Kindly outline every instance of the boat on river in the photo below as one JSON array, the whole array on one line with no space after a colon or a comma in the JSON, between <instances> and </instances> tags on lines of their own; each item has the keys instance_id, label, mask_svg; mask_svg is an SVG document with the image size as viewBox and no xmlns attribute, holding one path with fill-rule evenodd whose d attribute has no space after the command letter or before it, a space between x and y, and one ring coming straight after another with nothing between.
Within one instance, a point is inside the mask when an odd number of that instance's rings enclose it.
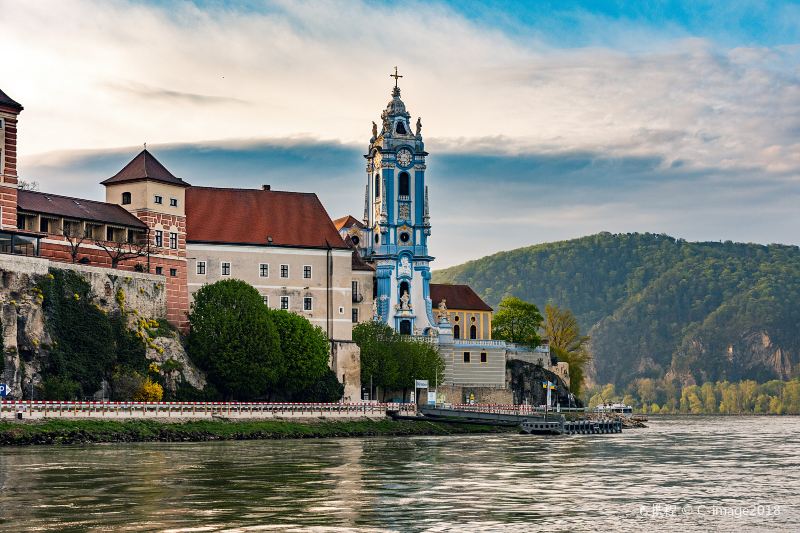
<instances>
[{"instance_id":1,"label":"boat on river","mask_svg":"<svg viewBox=\"0 0 800 533\"><path fill-rule=\"evenodd\" d=\"M593 411L594 413L605 414L614 414L623 416L629 419L633 414L633 407L622 403L605 403L595 407Z\"/></svg>"}]
</instances>

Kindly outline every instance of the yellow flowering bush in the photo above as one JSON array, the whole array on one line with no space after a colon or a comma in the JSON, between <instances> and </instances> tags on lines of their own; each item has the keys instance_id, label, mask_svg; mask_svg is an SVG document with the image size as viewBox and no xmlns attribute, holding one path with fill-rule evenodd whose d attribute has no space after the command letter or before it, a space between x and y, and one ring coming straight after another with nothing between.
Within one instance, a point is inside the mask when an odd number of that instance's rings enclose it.
<instances>
[{"instance_id":1,"label":"yellow flowering bush","mask_svg":"<svg viewBox=\"0 0 800 533\"><path fill-rule=\"evenodd\" d=\"M133 397L133 401L154 402L162 401L163 396L163 387L159 384L154 382L148 377L136 392Z\"/></svg>"}]
</instances>

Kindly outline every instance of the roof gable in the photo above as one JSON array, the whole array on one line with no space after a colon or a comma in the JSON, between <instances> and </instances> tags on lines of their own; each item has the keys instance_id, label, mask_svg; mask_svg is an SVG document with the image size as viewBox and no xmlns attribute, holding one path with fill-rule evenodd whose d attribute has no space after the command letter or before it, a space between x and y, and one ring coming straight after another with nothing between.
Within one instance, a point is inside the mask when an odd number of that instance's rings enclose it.
<instances>
[{"instance_id":1,"label":"roof gable","mask_svg":"<svg viewBox=\"0 0 800 533\"><path fill-rule=\"evenodd\" d=\"M9 97L9 96L0 89L0 106L12 108L18 111L23 110L23 106Z\"/></svg>"},{"instance_id":2,"label":"roof gable","mask_svg":"<svg viewBox=\"0 0 800 533\"><path fill-rule=\"evenodd\" d=\"M191 186L182 179L175 176L148 151L144 149L126 165L123 169L113 176L100 183L104 185L145 180L150 180L185 187Z\"/></svg>"},{"instance_id":3,"label":"roof gable","mask_svg":"<svg viewBox=\"0 0 800 533\"><path fill-rule=\"evenodd\" d=\"M430 292L432 303L434 308L438 306L442 299L446 300L446 306L450 309L456 309L480 311L487 311L491 312L493 309L485 303L471 287L467 285L436 284L430 283Z\"/></svg>"},{"instance_id":4,"label":"roof gable","mask_svg":"<svg viewBox=\"0 0 800 533\"><path fill-rule=\"evenodd\" d=\"M340 231L344 228L355 226L361 229L365 229L365 225L360 221L356 219L350 215L345 216L334 220L333 222L337 230Z\"/></svg>"},{"instance_id":5,"label":"roof gable","mask_svg":"<svg viewBox=\"0 0 800 533\"><path fill-rule=\"evenodd\" d=\"M203 187L190 187L186 192L186 213L187 241L209 243L316 248L348 249L318 198L315 194L254 189L234 189Z\"/></svg>"}]
</instances>

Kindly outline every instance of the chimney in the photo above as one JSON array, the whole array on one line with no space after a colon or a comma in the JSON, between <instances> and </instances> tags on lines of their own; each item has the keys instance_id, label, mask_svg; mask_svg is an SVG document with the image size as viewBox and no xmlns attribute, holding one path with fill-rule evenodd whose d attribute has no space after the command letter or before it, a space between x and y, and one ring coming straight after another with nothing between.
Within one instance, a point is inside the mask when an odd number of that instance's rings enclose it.
<instances>
[{"instance_id":1,"label":"chimney","mask_svg":"<svg viewBox=\"0 0 800 533\"><path fill-rule=\"evenodd\" d=\"M271 185L267 184L263 184L265 185L262 185L262 190L265 191L270 191L271 189Z\"/></svg>"}]
</instances>

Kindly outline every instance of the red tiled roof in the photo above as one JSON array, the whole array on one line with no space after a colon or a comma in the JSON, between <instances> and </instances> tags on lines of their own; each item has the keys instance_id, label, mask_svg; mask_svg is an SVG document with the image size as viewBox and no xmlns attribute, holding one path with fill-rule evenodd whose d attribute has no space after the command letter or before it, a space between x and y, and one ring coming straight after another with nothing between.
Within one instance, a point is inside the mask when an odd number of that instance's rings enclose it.
<instances>
[{"instance_id":1,"label":"red tiled roof","mask_svg":"<svg viewBox=\"0 0 800 533\"><path fill-rule=\"evenodd\" d=\"M22 211L53 215L73 219L95 222L113 224L137 228L147 228L146 224L117 204L114 204L27 190L18 190L17 197L18 210Z\"/></svg>"},{"instance_id":2,"label":"red tiled roof","mask_svg":"<svg viewBox=\"0 0 800 533\"><path fill-rule=\"evenodd\" d=\"M191 187L186 190L186 211L187 241L194 242L266 245L270 243L274 246L317 248L349 249L337 231L323 206L315 194L254 189L236 189L201 187Z\"/></svg>"},{"instance_id":3,"label":"red tiled roof","mask_svg":"<svg viewBox=\"0 0 800 533\"><path fill-rule=\"evenodd\" d=\"M103 185L127 182L147 180L151 180L186 187L190 186L188 183L175 176L168 170L149 152L146 149L141 152L133 159L119 172L115 175L101 182Z\"/></svg>"},{"instance_id":4,"label":"red tiled roof","mask_svg":"<svg viewBox=\"0 0 800 533\"><path fill-rule=\"evenodd\" d=\"M364 224L348 214L347 216L339 218L333 221L333 222L338 232L343 228L355 226L362 229L366 227Z\"/></svg>"},{"instance_id":5,"label":"red tiled roof","mask_svg":"<svg viewBox=\"0 0 800 533\"><path fill-rule=\"evenodd\" d=\"M470 286L466 285L436 284L430 283L430 293L432 302L434 309L438 306L442 299L445 299L447 308L452 309L456 309L482 311L492 311L493 309L484 302L473 290Z\"/></svg>"},{"instance_id":6,"label":"red tiled roof","mask_svg":"<svg viewBox=\"0 0 800 533\"><path fill-rule=\"evenodd\" d=\"M23 110L23 106L17 102L12 99L0 89L0 106L10 107L18 111Z\"/></svg>"}]
</instances>

